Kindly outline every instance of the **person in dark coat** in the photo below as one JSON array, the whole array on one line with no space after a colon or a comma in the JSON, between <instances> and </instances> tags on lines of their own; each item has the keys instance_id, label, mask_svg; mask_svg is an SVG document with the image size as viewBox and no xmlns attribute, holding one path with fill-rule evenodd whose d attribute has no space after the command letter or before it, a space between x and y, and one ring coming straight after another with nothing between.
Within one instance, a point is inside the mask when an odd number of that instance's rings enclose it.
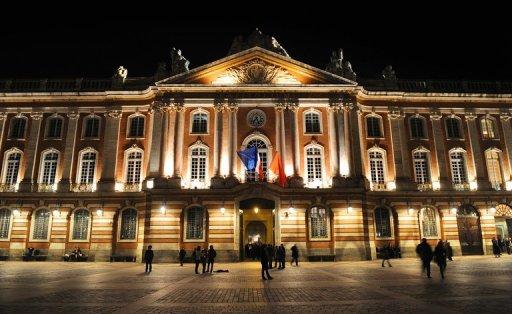
<instances>
[{"instance_id":1,"label":"person in dark coat","mask_svg":"<svg viewBox=\"0 0 512 314\"><path fill-rule=\"evenodd\" d=\"M267 244L266 251L268 259L268 268L271 269L273 268L272 263L274 254L274 246L270 244L268 246Z\"/></svg>"},{"instance_id":2,"label":"person in dark coat","mask_svg":"<svg viewBox=\"0 0 512 314\"><path fill-rule=\"evenodd\" d=\"M154 257L154 253L150 244L148 247L148 248L145 253L144 257L146 266L145 267L145 272L148 273L152 271L152 262Z\"/></svg>"},{"instance_id":3,"label":"person in dark coat","mask_svg":"<svg viewBox=\"0 0 512 314\"><path fill-rule=\"evenodd\" d=\"M214 261L216 257L216 252L213 247L213 245L210 245L210 248L207 253L207 268L206 272L208 272L212 273L213 271Z\"/></svg>"},{"instance_id":4,"label":"person in dark coat","mask_svg":"<svg viewBox=\"0 0 512 314\"><path fill-rule=\"evenodd\" d=\"M448 260L453 261L453 250L449 242L447 241L446 240L445 245L446 255Z\"/></svg>"},{"instance_id":5,"label":"person in dark coat","mask_svg":"<svg viewBox=\"0 0 512 314\"><path fill-rule=\"evenodd\" d=\"M433 255L431 246L427 242L426 238L423 238L421 242L416 248L416 252L420 257L422 261L422 271L427 270L427 277L431 279L431 272L430 265Z\"/></svg>"},{"instance_id":6,"label":"person in dark coat","mask_svg":"<svg viewBox=\"0 0 512 314\"><path fill-rule=\"evenodd\" d=\"M446 268L447 262L447 255L445 247L442 240L439 240L439 241L434 251L434 257L435 261L439 267L441 275L441 276L444 280L444 273Z\"/></svg>"},{"instance_id":7,"label":"person in dark coat","mask_svg":"<svg viewBox=\"0 0 512 314\"><path fill-rule=\"evenodd\" d=\"M381 252L382 256L382 267L385 267L385 262L387 261L388 266L391 267L392 267L389 260L392 253L393 252L391 247L389 243L383 247Z\"/></svg>"},{"instance_id":8,"label":"person in dark coat","mask_svg":"<svg viewBox=\"0 0 512 314\"><path fill-rule=\"evenodd\" d=\"M507 238L505 241L506 249L508 255L510 255L512 253L511 246L511 238Z\"/></svg>"},{"instance_id":9,"label":"person in dark coat","mask_svg":"<svg viewBox=\"0 0 512 314\"><path fill-rule=\"evenodd\" d=\"M298 249L296 245L297 244L294 244L291 249L292 253L292 256L291 265L293 265L294 260L296 264L296 266L298 266L298 262L299 254Z\"/></svg>"},{"instance_id":10,"label":"person in dark coat","mask_svg":"<svg viewBox=\"0 0 512 314\"><path fill-rule=\"evenodd\" d=\"M244 250L245 258L247 259L251 257L250 254L250 247L249 243L247 243L244 248Z\"/></svg>"},{"instance_id":11,"label":"person in dark coat","mask_svg":"<svg viewBox=\"0 0 512 314\"><path fill-rule=\"evenodd\" d=\"M283 244L282 244L278 247L277 252L278 257L279 265L278 269L283 269L285 268L286 252L285 248Z\"/></svg>"},{"instance_id":12,"label":"person in dark coat","mask_svg":"<svg viewBox=\"0 0 512 314\"><path fill-rule=\"evenodd\" d=\"M264 244L260 246L260 253L261 271L262 278L263 280L267 280L267 279L271 280L274 278L272 277L271 277L268 271L269 260L269 256L267 254L267 246ZM265 272L267 276L267 278L265 278L265 277Z\"/></svg>"},{"instance_id":13,"label":"person in dark coat","mask_svg":"<svg viewBox=\"0 0 512 314\"><path fill-rule=\"evenodd\" d=\"M206 269L206 267L208 256L208 251L205 247L205 249L201 250L200 260L202 265L202 273L205 273Z\"/></svg>"},{"instance_id":14,"label":"person in dark coat","mask_svg":"<svg viewBox=\"0 0 512 314\"><path fill-rule=\"evenodd\" d=\"M496 258L499 257L501 257L501 252L498 241L493 236L492 241L492 245L493 253Z\"/></svg>"},{"instance_id":15,"label":"person in dark coat","mask_svg":"<svg viewBox=\"0 0 512 314\"><path fill-rule=\"evenodd\" d=\"M185 252L184 248L181 248L179 252L179 256L180 266L183 266L183 264L186 254L186 250Z\"/></svg>"},{"instance_id":16,"label":"person in dark coat","mask_svg":"<svg viewBox=\"0 0 512 314\"><path fill-rule=\"evenodd\" d=\"M199 274L198 270L200 262L201 262L201 247L199 246L197 246L193 253L193 257L195 264L195 273L198 274Z\"/></svg>"}]
</instances>

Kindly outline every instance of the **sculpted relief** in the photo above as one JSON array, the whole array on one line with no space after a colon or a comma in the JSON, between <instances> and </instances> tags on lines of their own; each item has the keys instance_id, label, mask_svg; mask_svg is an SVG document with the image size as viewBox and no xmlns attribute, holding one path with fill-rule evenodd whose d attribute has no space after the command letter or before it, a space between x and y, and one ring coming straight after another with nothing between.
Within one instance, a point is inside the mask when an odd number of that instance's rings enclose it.
<instances>
[{"instance_id":1,"label":"sculpted relief","mask_svg":"<svg viewBox=\"0 0 512 314\"><path fill-rule=\"evenodd\" d=\"M222 85L227 84L301 84L301 82L291 75L286 69L273 65L267 63L259 59L255 59L236 67L231 68L227 70L212 81L212 84Z\"/></svg>"}]
</instances>

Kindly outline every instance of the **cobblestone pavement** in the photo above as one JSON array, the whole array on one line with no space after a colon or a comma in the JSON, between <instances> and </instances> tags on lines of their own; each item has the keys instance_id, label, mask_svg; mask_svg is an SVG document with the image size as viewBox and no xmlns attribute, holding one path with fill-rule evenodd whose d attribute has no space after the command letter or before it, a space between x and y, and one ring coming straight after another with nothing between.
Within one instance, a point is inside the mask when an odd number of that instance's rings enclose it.
<instances>
[{"instance_id":1,"label":"cobblestone pavement","mask_svg":"<svg viewBox=\"0 0 512 314\"><path fill-rule=\"evenodd\" d=\"M392 260L393 267L381 268L380 261L323 263L302 263L297 267L287 266L285 270L270 270L274 280L261 281L258 263L216 264L217 269L229 269L229 273L194 274L193 265L155 264L151 275L144 274L143 264L127 263L8 262L0 262L0 313L150 313L349 313L370 312L389 313L405 312L416 313L430 312L442 313L479 312L483 313L512 312L512 256L506 255L499 259L491 256L459 257L448 263L446 280L441 280L437 266L432 264L432 279L421 273L419 260L413 259Z\"/></svg>"}]
</instances>

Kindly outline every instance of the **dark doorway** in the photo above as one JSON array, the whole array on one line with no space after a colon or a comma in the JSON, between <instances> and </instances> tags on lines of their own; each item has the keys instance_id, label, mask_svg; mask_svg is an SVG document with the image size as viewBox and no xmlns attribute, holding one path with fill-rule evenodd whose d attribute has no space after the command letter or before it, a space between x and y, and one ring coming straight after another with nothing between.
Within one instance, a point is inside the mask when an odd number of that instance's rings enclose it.
<instances>
[{"instance_id":1,"label":"dark doorway","mask_svg":"<svg viewBox=\"0 0 512 314\"><path fill-rule=\"evenodd\" d=\"M261 198L249 198L239 202L240 216L240 260L248 259L247 252L249 248L256 250L264 243L269 244L275 244L275 202L272 200Z\"/></svg>"},{"instance_id":2,"label":"dark doorway","mask_svg":"<svg viewBox=\"0 0 512 314\"><path fill-rule=\"evenodd\" d=\"M469 205L462 205L457 212L457 221L458 231L461 248L462 255L479 255L483 254L482 235L481 236L480 220L478 212L473 206Z\"/></svg>"}]
</instances>

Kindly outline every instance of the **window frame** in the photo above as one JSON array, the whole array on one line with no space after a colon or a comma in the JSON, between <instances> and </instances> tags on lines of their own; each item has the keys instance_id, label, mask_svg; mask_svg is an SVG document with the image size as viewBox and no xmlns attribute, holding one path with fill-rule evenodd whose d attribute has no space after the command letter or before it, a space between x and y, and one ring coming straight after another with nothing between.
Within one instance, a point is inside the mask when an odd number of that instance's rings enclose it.
<instances>
[{"instance_id":1,"label":"window frame","mask_svg":"<svg viewBox=\"0 0 512 314\"><path fill-rule=\"evenodd\" d=\"M390 208L386 206L378 206L374 208L373 213L374 231L374 235L376 239L381 240L394 240L395 236L394 231L394 221L393 210ZM388 211L389 216L390 232L390 236L384 236L386 237L378 236L377 233L377 222L376 213L377 209L384 209Z\"/></svg>"},{"instance_id":2,"label":"window frame","mask_svg":"<svg viewBox=\"0 0 512 314\"><path fill-rule=\"evenodd\" d=\"M418 216L420 232L421 238L432 239L440 239L441 237L441 232L440 215L438 209L432 206L423 206L418 212ZM434 236L426 236L424 232L423 224L424 224L423 218L423 214L425 209L432 209L434 212L435 217L436 235Z\"/></svg>"},{"instance_id":3,"label":"window frame","mask_svg":"<svg viewBox=\"0 0 512 314\"><path fill-rule=\"evenodd\" d=\"M91 114L84 117L82 123L82 130L81 139L84 140L99 140L101 137L101 131L102 121L101 117L95 114ZM94 137L92 137L86 136L87 125L87 121L95 119L99 120L98 127L98 136Z\"/></svg>"},{"instance_id":4,"label":"window frame","mask_svg":"<svg viewBox=\"0 0 512 314\"><path fill-rule=\"evenodd\" d=\"M417 184L432 184L431 160L431 156L429 150L423 147L418 147L412 151L411 158L412 156L412 165L413 169L414 181ZM416 161L415 154L417 153L425 153L426 155L426 168L428 178L428 182L418 182L418 180L416 170L415 159Z\"/></svg>"},{"instance_id":5,"label":"window frame","mask_svg":"<svg viewBox=\"0 0 512 314\"><path fill-rule=\"evenodd\" d=\"M310 108L306 110L305 109L302 116L303 120L303 134L306 135L319 135L323 134L323 124L322 117L323 119L322 113L319 109ZM309 114L316 114L318 117L318 121L319 131L317 132L308 132L307 129L307 121L306 116Z\"/></svg>"},{"instance_id":6,"label":"window frame","mask_svg":"<svg viewBox=\"0 0 512 314\"><path fill-rule=\"evenodd\" d=\"M270 182L271 178L270 177L269 167L273 157L272 153L273 149L270 139L263 134L257 131L255 131L244 139L242 143L241 150L247 149L249 144L254 140L259 140L264 143L266 147L264 152L265 152L267 160L266 178L266 182ZM254 182L252 181L247 181L247 171L241 160L238 158L238 169L240 169L240 177L244 180L241 182Z\"/></svg>"},{"instance_id":7,"label":"window frame","mask_svg":"<svg viewBox=\"0 0 512 314\"><path fill-rule=\"evenodd\" d=\"M451 175L452 185L455 184L469 184L469 176L468 169L467 152L463 149L459 147L451 149L448 153L450 170ZM464 166L463 168L466 182L458 182L456 183L454 179L454 175L452 163L452 154L454 153L461 153L464 161Z\"/></svg>"},{"instance_id":8,"label":"window frame","mask_svg":"<svg viewBox=\"0 0 512 314\"><path fill-rule=\"evenodd\" d=\"M383 139L385 138L383 122L382 116L379 115L375 113L370 113L365 116L365 124L366 138L369 139ZM369 133L368 122L369 118L374 118L378 119L379 125L379 136L371 136Z\"/></svg>"},{"instance_id":9,"label":"window frame","mask_svg":"<svg viewBox=\"0 0 512 314\"><path fill-rule=\"evenodd\" d=\"M461 141L465 139L464 135L462 122L463 122L461 118L455 115L451 115L444 118L444 122L446 138L448 140L461 140ZM459 132L460 137L453 137L449 136L448 125L448 120L453 120L457 121L458 132Z\"/></svg>"},{"instance_id":10,"label":"window frame","mask_svg":"<svg viewBox=\"0 0 512 314\"><path fill-rule=\"evenodd\" d=\"M21 155L18 167L18 172L16 182L14 185L18 185L21 180L20 181L20 176L21 168L23 164L23 158L24 156L23 151L16 147L12 147L4 152L4 158L2 166L1 181L2 184L7 184L6 181L8 165L9 160L8 159L9 155L11 154L18 153Z\"/></svg>"},{"instance_id":11,"label":"window frame","mask_svg":"<svg viewBox=\"0 0 512 314\"><path fill-rule=\"evenodd\" d=\"M209 175L209 161L210 163L209 154L210 156L209 148L207 145L201 142L202 143L196 143L190 146L188 150L188 168L187 175L190 188L208 188L210 176ZM192 153L196 149L203 149L207 152L204 156L205 160L205 175L204 182L198 181L193 182L192 175L192 162L194 157ZM198 170L199 172L199 167Z\"/></svg>"},{"instance_id":12,"label":"window frame","mask_svg":"<svg viewBox=\"0 0 512 314\"><path fill-rule=\"evenodd\" d=\"M123 175L123 183L126 184L142 184L143 180L145 179L144 164L144 150L136 146L135 147L131 147L125 150L124 154ZM129 154L133 152L137 152L141 153L141 162L140 175L139 182L137 183L128 183L128 162Z\"/></svg>"},{"instance_id":13,"label":"window frame","mask_svg":"<svg viewBox=\"0 0 512 314\"><path fill-rule=\"evenodd\" d=\"M10 140L17 141L15 140L24 141L26 140L28 125L28 117L22 114L17 114L10 119L9 124L9 130L7 139ZM12 135L13 125L14 121L18 119L25 120L25 124L23 130L23 136L14 138Z\"/></svg>"},{"instance_id":14,"label":"window frame","mask_svg":"<svg viewBox=\"0 0 512 314\"><path fill-rule=\"evenodd\" d=\"M489 165L488 156L489 153L496 153L498 157L498 163L500 174L500 178L501 180L500 185L500 189L498 190L502 190L505 183L506 182L503 169L503 162L502 151L499 149L495 147L491 147L484 151L484 156L487 174L487 176L492 188L494 189L493 183L490 179Z\"/></svg>"},{"instance_id":15,"label":"window frame","mask_svg":"<svg viewBox=\"0 0 512 314\"><path fill-rule=\"evenodd\" d=\"M46 119L45 124L45 130L44 139L47 140L61 140L63 139L64 127L65 122L64 117L58 114L53 114ZM61 122L60 131L60 135L58 136L53 137L49 136L50 129L51 125L51 122L55 120L60 120Z\"/></svg>"},{"instance_id":16,"label":"window frame","mask_svg":"<svg viewBox=\"0 0 512 314\"><path fill-rule=\"evenodd\" d=\"M388 173L387 164L387 154L386 150L380 147L373 147L367 150L368 166L368 177L373 191L373 187L374 183L372 180L372 169L371 165L372 165L371 161L372 159L370 155L373 151L378 152L382 154L383 166L383 178L384 182L382 184L386 185L384 190L387 190L387 186L388 182L387 177ZM379 185L381 183L375 182ZM383 189L378 189L381 190Z\"/></svg>"},{"instance_id":17,"label":"window frame","mask_svg":"<svg viewBox=\"0 0 512 314\"><path fill-rule=\"evenodd\" d=\"M208 215L208 211L206 207L198 204L192 204L183 209L183 234L182 236L183 242L202 242L206 241L206 236L208 224L207 225ZM190 239L187 238L188 230L188 213L191 208L202 208L203 212L202 223L202 238L198 238Z\"/></svg>"},{"instance_id":18,"label":"window frame","mask_svg":"<svg viewBox=\"0 0 512 314\"><path fill-rule=\"evenodd\" d=\"M95 185L98 180L98 170L97 172L99 155L98 151L91 147L88 147L81 150L80 151L78 157L77 171L75 181L77 185L85 184L89 184L87 183L81 183L81 178L83 163L83 155L87 153L95 153L96 155L94 169L93 183L90 184Z\"/></svg>"},{"instance_id":19,"label":"window frame","mask_svg":"<svg viewBox=\"0 0 512 314\"><path fill-rule=\"evenodd\" d=\"M118 228L117 233L117 242L136 242L138 241L139 229L138 231L139 225L139 216L138 218L139 213L136 207L124 207L119 211L117 220L118 220L117 224ZM135 234L134 239L121 239L122 227L122 213L126 211L131 209L134 209L136 213L135 226Z\"/></svg>"},{"instance_id":20,"label":"window frame","mask_svg":"<svg viewBox=\"0 0 512 314\"><path fill-rule=\"evenodd\" d=\"M0 242L9 242L11 238L12 231L14 218L13 211L12 209L5 206L1 206L0 209L1 210L5 209L6 210L10 213L9 216L9 223L7 227L8 228L7 233L7 237L5 238L0 238Z\"/></svg>"},{"instance_id":21,"label":"window frame","mask_svg":"<svg viewBox=\"0 0 512 314\"><path fill-rule=\"evenodd\" d=\"M127 126L126 139L145 139L146 134L147 120L147 116L141 113L135 113L130 115L129 115L127 119ZM132 133L132 120L135 118L140 118L138 117L142 117L144 122L143 125L142 131L142 135L140 136L133 136Z\"/></svg>"},{"instance_id":22,"label":"window frame","mask_svg":"<svg viewBox=\"0 0 512 314\"><path fill-rule=\"evenodd\" d=\"M38 178L38 184L41 184L48 185L50 184L43 183L44 165L45 159L45 155L51 153L57 153L56 167L55 172L55 176L53 185L55 185L56 186L59 180L59 164L61 160L61 152L54 148L50 148L41 152L40 163Z\"/></svg>"},{"instance_id":23,"label":"window frame","mask_svg":"<svg viewBox=\"0 0 512 314\"><path fill-rule=\"evenodd\" d=\"M427 120L424 116L417 114L409 117L408 121L409 123L409 131L410 139L413 140L428 140ZM422 127L423 136L419 137L415 137L413 134L412 121L413 119L417 119L421 121L422 125L421 127Z\"/></svg>"},{"instance_id":24,"label":"window frame","mask_svg":"<svg viewBox=\"0 0 512 314\"><path fill-rule=\"evenodd\" d=\"M93 216L91 210L87 208L83 207L79 207L79 208L74 209L72 213L71 212L70 220L69 241L67 242L72 242L85 243L90 242L91 229ZM75 213L81 210L86 210L88 213L88 218L89 216L87 229L87 235L86 239L74 239L73 237L74 233L75 221Z\"/></svg>"},{"instance_id":25,"label":"window frame","mask_svg":"<svg viewBox=\"0 0 512 314\"><path fill-rule=\"evenodd\" d=\"M481 139L484 140L499 140L499 133L497 125L497 122L495 118L489 115L484 115L483 117L479 119L479 123ZM494 136L492 137L486 137L484 134L484 129L482 125L482 123L487 120L492 122L492 132ZM485 128L488 128L487 124Z\"/></svg>"},{"instance_id":26,"label":"window frame","mask_svg":"<svg viewBox=\"0 0 512 314\"><path fill-rule=\"evenodd\" d=\"M332 212L330 208L321 204L316 204L311 206L310 206L308 210L307 211L308 229L309 229L308 235L309 241L319 242L332 241L331 222ZM314 238L312 234L313 229L312 228L312 221L311 217L312 209L314 208L321 208L325 209L326 213L326 223L327 237L323 238Z\"/></svg>"},{"instance_id":27,"label":"window frame","mask_svg":"<svg viewBox=\"0 0 512 314\"><path fill-rule=\"evenodd\" d=\"M202 108L198 108L190 112L190 118L189 135L208 135L210 134L209 129L210 131L210 112L207 110ZM197 114L205 114L206 116L206 131L204 132L195 132L193 131L194 121L194 115L196 115ZM217 114L221 114L223 113L219 113Z\"/></svg>"},{"instance_id":28,"label":"window frame","mask_svg":"<svg viewBox=\"0 0 512 314\"><path fill-rule=\"evenodd\" d=\"M326 177L325 156L324 147L321 145L317 143L310 143L304 147L304 170L305 186L309 188L317 188L318 185L315 184L311 185L308 180L308 163L307 163L309 155L308 155L307 151L312 148L321 150L320 151L321 169L321 183L319 186L322 188L326 186L326 181L327 183ZM316 177L312 183L316 182Z\"/></svg>"},{"instance_id":29,"label":"window frame","mask_svg":"<svg viewBox=\"0 0 512 314\"><path fill-rule=\"evenodd\" d=\"M31 219L31 225L29 238L29 242L50 242L51 236L52 227L53 219L53 215L49 207L41 207L36 209L32 212ZM49 218L47 234L48 234L46 239L36 239L34 238L35 224L36 215L39 210L48 210L49 214Z\"/></svg>"}]
</instances>

